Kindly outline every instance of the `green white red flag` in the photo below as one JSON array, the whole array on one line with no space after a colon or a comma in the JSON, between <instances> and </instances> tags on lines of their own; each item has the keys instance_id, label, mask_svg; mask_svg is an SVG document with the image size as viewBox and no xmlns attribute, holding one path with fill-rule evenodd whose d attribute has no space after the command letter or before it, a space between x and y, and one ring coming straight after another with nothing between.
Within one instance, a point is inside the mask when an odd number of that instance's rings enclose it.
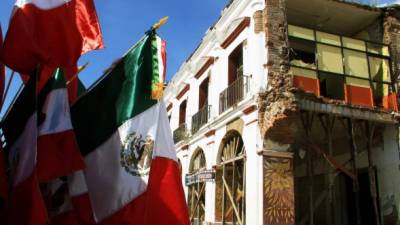
<instances>
[{"instance_id":1,"label":"green white red flag","mask_svg":"<svg viewBox=\"0 0 400 225\"><path fill-rule=\"evenodd\" d=\"M40 191L39 184L36 173L37 141L36 84L36 79L32 79L19 94L12 107L7 113L2 122L2 127L6 143L5 149L8 154L8 164L10 168L10 175L11 189L9 199L9 203L7 206L7 219L6 224L21 225L44 225L47 220L47 214L44 202Z\"/></svg>"},{"instance_id":2,"label":"green white red flag","mask_svg":"<svg viewBox=\"0 0 400 225\"><path fill-rule=\"evenodd\" d=\"M8 184L6 170L6 166L5 155L2 146L2 141L0 141L0 225L4 225L2 221L5 221L5 214L6 216L5 208L8 196ZM5 77L5 69L4 65L0 62L0 108L2 108L3 102L2 103L3 96ZM1 49L3 39L1 25L0 26L0 47Z\"/></svg>"},{"instance_id":3,"label":"green white red flag","mask_svg":"<svg viewBox=\"0 0 400 225\"><path fill-rule=\"evenodd\" d=\"M165 54L163 42L152 30L145 35L124 57L113 66L100 81L75 103L71 109L73 125L81 152L84 156L87 167L84 172L86 182L96 223L104 225L112 224L139 225L162 225L166 224L183 225L190 224L174 146L165 107L162 101L154 100L154 97L160 97L165 74Z\"/></svg>"},{"instance_id":4,"label":"green white red flag","mask_svg":"<svg viewBox=\"0 0 400 225\"><path fill-rule=\"evenodd\" d=\"M11 108L7 113L2 123L2 127L6 143L6 150L8 153L8 163L11 169L10 175L11 181L11 194L9 198L8 213L8 225L43 225L47 223L47 213L43 198L39 188L39 183L48 182L56 178L68 175L75 171L84 169L84 163L81 157L72 128L69 107L67 90L63 72L61 69L57 69L42 90L37 94L37 79L31 79L18 96Z\"/></svg>"}]
</instances>

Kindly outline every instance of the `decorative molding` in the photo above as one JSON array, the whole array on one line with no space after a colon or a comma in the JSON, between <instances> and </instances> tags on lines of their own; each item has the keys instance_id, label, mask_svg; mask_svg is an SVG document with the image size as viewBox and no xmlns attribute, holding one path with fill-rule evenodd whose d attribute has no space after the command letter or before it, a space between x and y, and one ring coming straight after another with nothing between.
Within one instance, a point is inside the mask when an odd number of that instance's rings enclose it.
<instances>
[{"instance_id":1,"label":"decorative molding","mask_svg":"<svg viewBox=\"0 0 400 225\"><path fill-rule=\"evenodd\" d=\"M199 70L195 75L195 78L198 79L200 78L202 74L204 74L205 71L214 63L215 59L214 57L208 57L208 59Z\"/></svg>"},{"instance_id":2,"label":"decorative molding","mask_svg":"<svg viewBox=\"0 0 400 225\"><path fill-rule=\"evenodd\" d=\"M179 100L183 97L185 93L189 91L190 87L189 83L188 85L187 83L186 85L182 90L177 96L176 98Z\"/></svg>"},{"instance_id":3,"label":"decorative molding","mask_svg":"<svg viewBox=\"0 0 400 225\"><path fill-rule=\"evenodd\" d=\"M226 39L222 42L221 47L224 49L226 49L240 34L245 28L249 27L251 19L249 18L251 17L244 17L242 21Z\"/></svg>"},{"instance_id":4,"label":"decorative molding","mask_svg":"<svg viewBox=\"0 0 400 225\"><path fill-rule=\"evenodd\" d=\"M256 122L258 122L258 119L255 119L245 124L247 126Z\"/></svg>"},{"instance_id":5,"label":"decorative molding","mask_svg":"<svg viewBox=\"0 0 400 225\"><path fill-rule=\"evenodd\" d=\"M206 137L214 136L216 132L216 130L214 129L212 130L211 130L206 133L205 134Z\"/></svg>"},{"instance_id":6,"label":"decorative molding","mask_svg":"<svg viewBox=\"0 0 400 225\"><path fill-rule=\"evenodd\" d=\"M261 150L256 153L259 155L261 155L269 157L280 158L288 158L292 159L294 154L291 152L282 152L267 150Z\"/></svg>"},{"instance_id":7,"label":"decorative molding","mask_svg":"<svg viewBox=\"0 0 400 225\"><path fill-rule=\"evenodd\" d=\"M257 110L257 106L255 105L253 105L248 107L242 111L245 115L247 115L251 114L251 113L256 111Z\"/></svg>"},{"instance_id":8,"label":"decorative molding","mask_svg":"<svg viewBox=\"0 0 400 225\"><path fill-rule=\"evenodd\" d=\"M189 145L183 145L181 148L181 150L188 150L189 149Z\"/></svg>"},{"instance_id":9,"label":"decorative molding","mask_svg":"<svg viewBox=\"0 0 400 225\"><path fill-rule=\"evenodd\" d=\"M167 107L166 109L168 113L172 108L173 106L173 103L170 103Z\"/></svg>"},{"instance_id":10,"label":"decorative molding","mask_svg":"<svg viewBox=\"0 0 400 225\"><path fill-rule=\"evenodd\" d=\"M210 145L215 143L215 141L210 141L212 142L207 143L207 145Z\"/></svg>"}]
</instances>

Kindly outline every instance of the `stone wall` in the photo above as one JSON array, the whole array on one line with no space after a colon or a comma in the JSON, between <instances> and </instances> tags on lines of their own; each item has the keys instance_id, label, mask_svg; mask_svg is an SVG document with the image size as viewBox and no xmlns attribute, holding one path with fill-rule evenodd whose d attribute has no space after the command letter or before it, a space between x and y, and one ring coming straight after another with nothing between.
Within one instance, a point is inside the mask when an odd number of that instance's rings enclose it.
<instances>
[{"instance_id":1,"label":"stone wall","mask_svg":"<svg viewBox=\"0 0 400 225\"><path fill-rule=\"evenodd\" d=\"M282 132L288 134L292 123L291 118L296 110L294 94L292 92L292 77L289 73L289 68L288 63L289 55L287 33L286 8L286 0L267 0L264 12L264 24L265 26L267 55L268 59L265 65L267 69L268 83L267 90L259 95L259 120L263 135L269 136L273 139L278 138L282 138ZM291 142L290 135L283 135L289 140L274 140L280 142Z\"/></svg>"},{"instance_id":2,"label":"stone wall","mask_svg":"<svg viewBox=\"0 0 400 225\"><path fill-rule=\"evenodd\" d=\"M400 21L399 19L400 15L395 15L398 14L398 9L388 8L385 11L385 13L383 23L383 27L384 31L383 36L383 42L390 45L390 51L392 58L392 77L397 80L400 79Z\"/></svg>"}]
</instances>

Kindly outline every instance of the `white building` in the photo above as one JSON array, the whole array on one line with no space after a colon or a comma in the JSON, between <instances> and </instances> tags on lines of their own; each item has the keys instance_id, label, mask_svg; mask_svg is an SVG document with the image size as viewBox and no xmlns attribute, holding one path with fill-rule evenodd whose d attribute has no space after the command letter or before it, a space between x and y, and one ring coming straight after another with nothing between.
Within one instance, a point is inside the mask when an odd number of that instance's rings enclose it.
<instances>
[{"instance_id":1,"label":"white building","mask_svg":"<svg viewBox=\"0 0 400 225\"><path fill-rule=\"evenodd\" d=\"M400 225L400 161L395 77L398 73L398 51L392 37L396 32L387 28L397 26L397 10L392 14L388 14L393 8L380 9L328 0L269 0L234 0L224 9L220 18L206 33L201 43L172 79L165 91L165 100L176 145L177 153L182 166L182 176L193 224L347 224L373 224ZM378 38L361 36L364 31L368 33L379 32ZM388 80L376 80L376 76L385 76L386 71ZM361 137L364 129L370 134L368 138ZM340 79L327 74L342 75ZM353 182L354 193L348 187ZM345 12L350 17L346 20L343 16ZM357 73L365 70L366 76ZM376 47L374 53L370 43ZM335 71L339 67L344 70Z\"/></svg>"}]
</instances>

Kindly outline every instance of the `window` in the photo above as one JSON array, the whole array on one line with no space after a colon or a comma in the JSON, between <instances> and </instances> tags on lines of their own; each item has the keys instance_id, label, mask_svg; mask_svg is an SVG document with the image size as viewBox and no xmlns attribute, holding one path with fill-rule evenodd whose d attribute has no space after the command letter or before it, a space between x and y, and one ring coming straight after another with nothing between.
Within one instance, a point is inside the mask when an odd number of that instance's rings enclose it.
<instances>
[{"instance_id":1,"label":"window","mask_svg":"<svg viewBox=\"0 0 400 225\"><path fill-rule=\"evenodd\" d=\"M216 221L221 222L222 225L229 224L244 224L245 218L245 191L244 187L245 164L244 155L245 151L242 139L239 133L235 131L231 131L226 135L222 144L222 150L219 157L216 174Z\"/></svg>"},{"instance_id":2,"label":"window","mask_svg":"<svg viewBox=\"0 0 400 225\"><path fill-rule=\"evenodd\" d=\"M355 98L351 95L363 93L364 97L372 99L372 92L374 100L370 105L386 106L395 103L388 103L388 96L394 95L394 85L391 78L390 71L390 60L389 47L386 45L327 33L310 29L289 25L288 28L290 50L290 63L292 72L294 76L294 84L305 91L311 91L319 94L323 96L335 99L358 99L359 102L365 102L362 97L358 96ZM315 85L315 80L319 80L319 85ZM344 89L349 90L345 93ZM313 90L319 88L318 91Z\"/></svg>"},{"instance_id":3,"label":"window","mask_svg":"<svg viewBox=\"0 0 400 225\"><path fill-rule=\"evenodd\" d=\"M199 91L199 105L198 109L200 110L205 106L207 105L208 99L208 93L209 81L209 77L208 77L200 84Z\"/></svg>"},{"instance_id":4,"label":"window","mask_svg":"<svg viewBox=\"0 0 400 225\"><path fill-rule=\"evenodd\" d=\"M192 225L202 225L204 221L205 217L205 190L206 182L198 182L189 185L188 190L189 190L188 195L188 205L190 212L190 220ZM199 148L192 158L191 163L189 169L189 174L192 175L203 170L205 170L206 166L205 156L202 150Z\"/></svg>"},{"instance_id":5,"label":"window","mask_svg":"<svg viewBox=\"0 0 400 225\"><path fill-rule=\"evenodd\" d=\"M203 125L207 123L210 115L210 107L208 104L208 92L209 78L206 78L201 84L199 88L199 107L198 112L193 115L192 117L192 121L191 125L192 131L193 134L197 132Z\"/></svg>"},{"instance_id":6,"label":"window","mask_svg":"<svg viewBox=\"0 0 400 225\"><path fill-rule=\"evenodd\" d=\"M185 124L186 122L186 112L187 104L187 100L185 100L180 104L179 111L179 125Z\"/></svg>"},{"instance_id":7,"label":"window","mask_svg":"<svg viewBox=\"0 0 400 225\"><path fill-rule=\"evenodd\" d=\"M228 77L228 85L229 85L236 81L238 77L244 76L243 75L243 45L241 44L230 54L229 59L229 69L228 67L229 72Z\"/></svg>"}]
</instances>

